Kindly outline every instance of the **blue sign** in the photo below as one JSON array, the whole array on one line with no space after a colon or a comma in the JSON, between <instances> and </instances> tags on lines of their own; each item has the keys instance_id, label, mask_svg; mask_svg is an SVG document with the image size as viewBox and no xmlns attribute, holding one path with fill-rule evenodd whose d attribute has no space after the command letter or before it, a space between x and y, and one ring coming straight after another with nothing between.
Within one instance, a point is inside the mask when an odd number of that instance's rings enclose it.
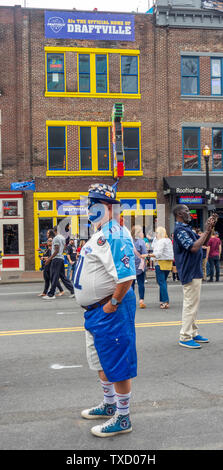
<instances>
[{"instance_id":1,"label":"blue sign","mask_svg":"<svg viewBox=\"0 0 223 470\"><path fill-rule=\"evenodd\" d=\"M117 14L109 13L85 12L81 12L45 11L45 37L50 38L79 39L102 40L110 40L133 41L135 40L134 33L134 15Z\"/></svg>"},{"instance_id":2,"label":"blue sign","mask_svg":"<svg viewBox=\"0 0 223 470\"><path fill-rule=\"evenodd\" d=\"M11 190L13 191L17 191L15 190L21 191L30 190L35 191L35 182L34 180L30 182L19 182L11 183Z\"/></svg>"},{"instance_id":3,"label":"blue sign","mask_svg":"<svg viewBox=\"0 0 223 470\"><path fill-rule=\"evenodd\" d=\"M58 200L56 201L57 211L58 215L66 215L70 216L75 215L87 215L88 213L86 202L78 199L77 200L65 201Z\"/></svg>"},{"instance_id":4,"label":"blue sign","mask_svg":"<svg viewBox=\"0 0 223 470\"><path fill-rule=\"evenodd\" d=\"M181 204L203 204L205 199L199 196L183 196L178 198L178 203Z\"/></svg>"}]
</instances>

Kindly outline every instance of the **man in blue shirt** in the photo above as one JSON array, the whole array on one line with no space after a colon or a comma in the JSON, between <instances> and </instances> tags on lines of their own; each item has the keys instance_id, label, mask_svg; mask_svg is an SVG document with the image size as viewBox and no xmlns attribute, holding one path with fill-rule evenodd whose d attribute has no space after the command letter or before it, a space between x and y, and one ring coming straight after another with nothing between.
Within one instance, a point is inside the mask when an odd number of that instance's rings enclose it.
<instances>
[{"instance_id":1,"label":"man in blue shirt","mask_svg":"<svg viewBox=\"0 0 223 470\"><path fill-rule=\"evenodd\" d=\"M132 430L129 408L131 393L131 379L137 375L137 362L135 324L136 298L131 285L136 276L134 251L133 242L128 230L117 222L119 204L113 188L101 183L91 185L89 189L88 202L89 219L94 225L96 231L81 250L75 274L74 284L76 301L85 309L85 322L87 353L88 362L91 369L98 371L100 381L104 396L103 402L96 406L82 411L81 416L86 419L111 418L102 425L94 426L91 430L92 434L99 437L110 437L118 434L127 433Z\"/></svg>"},{"instance_id":2,"label":"man in blue shirt","mask_svg":"<svg viewBox=\"0 0 223 470\"><path fill-rule=\"evenodd\" d=\"M190 209L184 205L177 205L173 210L176 220L173 245L175 261L179 277L183 287L183 295L182 328L181 326L179 345L192 349L201 347L199 343L206 343L210 340L199 335L196 321L200 300L201 285L203 276L202 265L202 246L206 245L211 235L211 232L217 221L217 214L212 215L207 221L204 233L199 237L192 229L189 224L191 220Z\"/></svg>"}]
</instances>

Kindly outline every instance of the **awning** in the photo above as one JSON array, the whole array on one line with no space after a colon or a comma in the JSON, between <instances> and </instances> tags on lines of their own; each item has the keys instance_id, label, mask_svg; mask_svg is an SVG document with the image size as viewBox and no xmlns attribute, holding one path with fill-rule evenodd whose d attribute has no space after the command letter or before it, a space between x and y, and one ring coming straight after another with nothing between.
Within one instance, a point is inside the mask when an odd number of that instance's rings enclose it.
<instances>
[{"instance_id":1,"label":"awning","mask_svg":"<svg viewBox=\"0 0 223 470\"><path fill-rule=\"evenodd\" d=\"M172 176L163 178L163 184L164 194L203 194L206 189L206 175L200 175L202 176L194 175L186 175L184 176ZM210 183L210 189L217 194L223 194L223 176L218 175L214 176L210 175L209 179Z\"/></svg>"}]
</instances>

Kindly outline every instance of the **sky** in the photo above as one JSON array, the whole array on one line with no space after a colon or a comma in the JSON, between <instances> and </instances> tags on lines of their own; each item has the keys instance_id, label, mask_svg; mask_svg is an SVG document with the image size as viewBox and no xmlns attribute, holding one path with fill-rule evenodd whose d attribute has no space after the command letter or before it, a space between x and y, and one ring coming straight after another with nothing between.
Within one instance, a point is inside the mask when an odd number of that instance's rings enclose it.
<instances>
[{"instance_id":1,"label":"sky","mask_svg":"<svg viewBox=\"0 0 223 470\"><path fill-rule=\"evenodd\" d=\"M9 6L20 5L23 7L25 6L31 8L40 8L58 10L69 10L75 8L78 10L86 10L91 11L96 8L100 11L128 12L133 12L145 13L153 2L152 0L107 0L105 3L105 0L41 0L0 0L0 6Z\"/></svg>"}]
</instances>

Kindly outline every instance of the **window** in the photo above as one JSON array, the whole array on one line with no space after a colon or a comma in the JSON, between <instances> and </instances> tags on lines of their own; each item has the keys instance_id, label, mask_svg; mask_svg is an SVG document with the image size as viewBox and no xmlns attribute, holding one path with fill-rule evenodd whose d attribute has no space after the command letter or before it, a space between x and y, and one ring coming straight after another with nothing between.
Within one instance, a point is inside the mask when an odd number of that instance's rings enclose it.
<instances>
[{"instance_id":1,"label":"window","mask_svg":"<svg viewBox=\"0 0 223 470\"><path fill-rule=\"evenodd\" d=\"M190 56L186 57L182 57L181 60L181 91L182 95L198 95L199 93L199 58L197 57L193 57Z\"/></svg>"},{"instance_id":2,"label":"window","mask_svg":"<svg viewBox=\"0 0 223 470\"><path fill-rule=\"evenodd\" d=\"M8 201L3 201L3 217L17 217L18 215L18 201L14 201L6 200Z\"/></svg>"},{"instance_id":3,"label":"window","mask_svg":"<svg viewBox=\"0 0 223 470\"><path fill-rule=\"evenodd\" d=\"M48 127L48 164L49 170L66 170L66 148L65 127Z\"/></svg>"},{"instance_id":4,"label":"window","mask_svg":"<svg viewBox=\"0 0 223 470\"><path fill-rule=\"evenodd\" d=\"M108 128L104 127L99 127L97 128L98 148L98 169L101 170L109 170L109 145L108 132Z\"/></svg>"},{"instance_id":5,"label":"window","mask_svg":"<svg viewBox=\"0 0 223 470\"><path fill-rule=\"evenodd\" d=\"M123 130L124 136L124 142L125 164L125 170L139 170L139 129L137 128L129 128L125 127Z\"/></svg>"},{"instance_id":6,"label":"window","mask_svg":"<svg viewBox=\"0 0 223 470\"><path fill-rule=\"evenodd\" d=\"M221 95L222 93L222 59L221 59L215 58L217 59L211 59L211 91L212 95Z\"/></svg>"},{"instance_id":7,"label":"window","mask_svg":"<svg viewBox=\"0 0 223 470\"><path fill-rule=\"evenodd\" d=\"M131 99L140 99L139 62L140 51L136 49L117 49L113 47L108 48L98 47L73 47L64 45L63 47L59 46L54 47L50 46L45 47L45 61L46 65L45 70L46 76L45 80L46 84L45 96L50 97L54 97L58 95L62 97L79 97L88 98L90 96L94 98L125 98L128 94ZM66 58L69 53L69 68L66 67ZM114 73L109 74L109 65ZM69 89L67 89L67 83L69 83ZM72 55L73 57L73 67L72 64Z\"/></svg>"},{"instance_id":8,"label":"window","mask_svg":"<svg viewBox=\"0 0 223 470\"><path fill-rule=\"evenodd\" d=\"M122 56L121 59L121 88L123 93L138 93L138 57L134 56Z\"/></svg>"},{"instance_id":9,"label":"window","mask_svg":"<svg viewBox=\"0 0 223 470\"><path fill-rule=\"evenodd\" d=\"M41 211L53 210L53 201L51 200L45 200L43 201L38 201L38 210Z\"/></svg>"},{"instance_id":10,"label":"window","mask_svg":"<svg viewBox=\"0 0 223 470\"><path fill-rule=\"evenodd\" d=\"M189 170L191 171L200 170L200 129L198 128L184 128L183 131L183 170Z\"/></svg>"},{"instance_id":11,"label":"window","mask_svg":"<svg viewBox=\"0 0 223 470\"><path fill-rule=\"evenodd\" d=\"M3 224L3 251L4 255L18 255L19 253L19 241L18 224L14 224L8 225Z\"/></svg>"},{"instance_id":12,"label":"window","mask_svg":"<svg viewBox=\"0 0 223 470\"><path fill-rule=\"evenodd\" d=\"M47 55L47 90L50 91L54 91L63 92L64 90L64 54L58 54L50 53L48 54Z\"/></svg>"},{"instance_id":13,"label":"window","mask_svg":"<svg viewBox=\"0 0 223 470\"><path fill-rule=\"evenodd\" d=\"M53 229L53 218L39 218L39 247L41 247L41 245L45 245L43 246L45 247L47 239L47 234L48 230Z\"/></svg>"},{"instance_id":14,"label":"window","mask_svg":"<svg viewBox=\"0 0 223 470\"><path fill-rule=\"evenodd\" d=\"M223 129L213 129L212 134L213 143L212 146L213 146L212 153L213 157L212 158L212 169L215 170L222 171L223 169Z\"/></svg>"},{"instance_id":15,"label":"window","mask_svg":"<svg viewBox=\"0 0 223 470\"><path fill-rule=\"evenodd\" d=\"M91 128L89 127L80 127L80 164L81 170L90 170L92 169L91 148Z\"/></svg>"},{"instance_id":16,"label":"window","mask_svg":"<svg viewBox=\"0 0 223 470\"><path fill-rule=\"evenodd\" d=\"M111 176L113 172L111 160L112 139L112 121L46 121L47 130L48 158L47 176L64 176L64 174L75 176L87 174L95 176L104 174ZM141 164L141 124L138 122L123 122L123 142L125 157L125 170L130 170L137 175L142 175ZM52 210L48 200L44 200L40 207L39 203L39 210Z\"/></svg>"},{"instance_id":17,"label":"window","mask_svg":"<svg viewBox=\"0 0 223 470\"><path fill-rule=\"evenodd\" d=\"M105 93L107 92L107 56L105 55L96 55L96 92Z\"/></svg>"},{"instance_id":18,"label":"window","mask_svg":"<svg viewBox=\"0 0 223 470\"><path fill-rule=\"evenodd\" d=\"M79 54L79 91L82 92L90 92L90 55L86 54Z\"/></svg>"}]
</instances>

